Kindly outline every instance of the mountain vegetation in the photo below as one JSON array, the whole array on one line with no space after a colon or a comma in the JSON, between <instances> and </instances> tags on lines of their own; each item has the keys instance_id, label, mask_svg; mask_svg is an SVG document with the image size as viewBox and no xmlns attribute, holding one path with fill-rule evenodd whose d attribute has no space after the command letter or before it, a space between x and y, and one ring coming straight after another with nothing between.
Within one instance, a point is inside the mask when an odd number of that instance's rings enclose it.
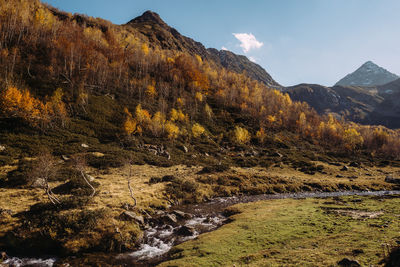
<instances>
[{"instance_id":1,"label":"mountain vegetation","mask_svg":"<svg viewBox=\"0 0 400 267\"><path fill-rule=\"evenodd\" d=\"M35 0L0 0L0 185L4 199L14 195L13 202L3 202L19 211L12 216L1 217L0 247L9 250L43 251L65 255L95 251L117 252L135 249L142 233L138 222L126 222L120 215L122 211L134 210L145 216L176 203L202 201L219 196L310 190L371 189L394 188L394 184L378 181L363 180L342 182L339 178L321 183L305 179L258 176L241 167L280 168L284 166L311 176L337 165L353 162L354 166L379 164L383 167L397 166L400 155L400 131L378 126L361 125L344 119L339 112L321 115L307 103L296 101L258 65L230 52L204 48L201 44L181 35L152 12L148 12L124 25L116 25L102 19L64 12ZM149 177L142 173L133 179L131 170L126 173L125 166L145 164L165 168L183 165L199 169L189 176ZM121 178L130 185L124 189L117 181ZM368 107L359 103L361 116ZM111 193L127 194L119 199ZM366 96L371 103L377 100L371 96ZM176 167L175 174L181 174L181 167ZM337 176L336 170L324 174ZM31 188L40 188L41 194Z\"/></svg>"}]
</instances>

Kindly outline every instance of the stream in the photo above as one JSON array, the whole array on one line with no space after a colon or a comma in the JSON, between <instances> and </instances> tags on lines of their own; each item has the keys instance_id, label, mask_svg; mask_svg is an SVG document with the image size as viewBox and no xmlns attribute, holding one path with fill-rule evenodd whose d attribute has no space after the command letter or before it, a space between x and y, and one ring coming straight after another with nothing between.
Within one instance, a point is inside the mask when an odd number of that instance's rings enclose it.
<instances>
[{"instance_id":1,"label":"stream","mask_svg":"<svg viewBox=\"0 0 400 267\"><path fill-rule=\"evenodd\" d=\"M217 198L205 203L175 206L166 212L161 211L148 222L149 227L144 232L142 243L136 251L120 254L115 257L112 261L127 266L151 266L161 262L167 259L169 250L173 247L181 243L195 238L199 235L206 232L213 231L229 221L229 214L224 213L225 209L235 204L254 202L264 200L282 199L323 198L347 196L373 196L400 195L400 191L340 191L338 192L307 192L297 193L267 194L248 196L238 196ZM18 258L14 257L2 262L11 266L20 267L25 266L48 267L52 267L56 261L56 258L31 259L32 258Z\"/></svg>"}]
</instances>

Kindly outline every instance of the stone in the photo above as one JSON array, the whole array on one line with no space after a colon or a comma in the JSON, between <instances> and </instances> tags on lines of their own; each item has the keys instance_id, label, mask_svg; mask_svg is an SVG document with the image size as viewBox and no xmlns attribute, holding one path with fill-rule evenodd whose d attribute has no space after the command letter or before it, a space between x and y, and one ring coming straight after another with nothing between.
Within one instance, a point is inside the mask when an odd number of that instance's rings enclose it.
<instances>
[{"instance_id":1,"label":"stone","mask_svg":"<svg viewBox=\"0 0 400 267\"><path fill-rule=\"evenodd\" d=\"M167 214L163 216L162 215L162 220L166 223L172 224L176 224L178 221L175 214Z\"/></svg>"},{"instance_id":2,"label":"stone","mask_svg":"<svg viewBox=\"0 0 400 267\"><path fill-rule=\"evenodd\" d=\"M352 260L347 258L343 258L343 259L337 262L339 266L348 267L357 267L361 266L359 262L355 260Z\"/></svg>"},{"instance_id":3,"label":"stone","mask_svg":"<svg viewBox=\"0 0 400 267\"><path fill-rule=\"evenodd\" d=\"M275 152L270 156L282 158L284 156L282 154L278 152Z\"/></svg>"},{"instance_id":4,"label":"stone","mask_svg":"<svg viewBox=\"0 0 400 267\"><path fill-rule=\"evenodd\" d=\"M93 152L92 154L93 156L98 158L106 156L102 153L100 152Z\"/></svg>"},{"instance_id":5,"label":"stone","mask_svg":"<svg viewBox=\"0 0 400 267\"><path fill-rule=\"evenodd\" d=\"M192 218L192 215L184 212L183 211L175 210L174 209L173 214L175 214L178 218L183 219L188 219Z\"/></svg>"},{"instance_id":6,"label":"stone","mask_svg":"<svg viewBox=\"0 0 400 267\"><path fill-rule=\"evenodd\" d=\"M183 152L188 153L188 148L184 145L183 144L180 148Z\"/></svg>"},{"instance_id":7,"label":"stone","mask_svg":"<svg viewBox=\"0 0 400 267\"><path fill-rule=\"evenodd\" d=\"M183 225L185 226L182 226L176 230L176 234L182 236L192 236L196 234L196 232L195 228L192 228L194 227Z\"/></svg>"},{"instance_id":8,"label":"stone","mask_svg":"<svg viewBox=\"0 0 400 267\"><path fill-rule=\"evenodd\" d=\"M343 171L347 171L350 169L345 165L339 170Z\"/></svg>"},{"instance_id":9,"label":"stone","mask_svg":"<svg viewBox=\"0 0 400 267\"><path fill-rule=\"evenodd\" d=\"M132 220L138 222L138 223L143 225L144 224L144 220L143 216L137 215L133 212L129 211L125 211L120 215L122 219L128 220Z\"/></svg>"},{"instance_id":10,"label":"stone","mask_svg":"<svg viewBox=\"0 0 400 267\"><path fill-rule=\"evenodd\" d=\"M356 162L352 162L348 165L351 167L358 167L356 168L360 167L360 164Z\"/></svg>"},{"instance_id":11,"label":"stone","mask_svg":"<svg viewBox=\"0 0 400 267\"><path fill-rule=\"evenodd\" d=\"M62 155L61 158L65 161L67 161L71 159L65 155Z\"/></svg>"},{"instance_id":12,"label":"stone","mask_svg":"<svg viewBox=\"0 0 400 267\"><path fill-rule=\"evenodd\" d=\"M88 145L84 143L83 144L82 142L81 147L85 148L89 148L89 145Z\"/></svg>"},{"instance_id":13,"label":"stone","mask_svg":"<svg viewBox=\"0 0 400 267\"><path fill-rule=\"evenodd\" d=\"M6 252L2 251L0 253L0 260L3 261L7 260L8 258L8 254L7 256Z\"/></svg>"},{"instance_id":14,"label":"stone","mask_svg":"<svg viewBox=\"0 0 400 267\"><path fill-rule=\"evenodd\" d=\"M41 178L37 178L31 185L32 188L44 188L46 185L45 179Z\"/></svg>"},{"instance_id":15,"label":"stone","mask_svg":"<svg viewBox=\"0 0 400 267\"><path fill-rule=\"evenodd\" d=\"M4 145L0 145L0 152L6 150L6 147Z\"/></svg>"},{"instance_id":16,"label":"stone","mask_svg":"<svg viewBox=\"0 0 400 267\"><path fill-rule=\"evenodd\" d=\"M395 184L400 184L400 178L395 178L390 175L388 175L387 177L386 175L385 182Z\"/></svg>"}]
</instances>

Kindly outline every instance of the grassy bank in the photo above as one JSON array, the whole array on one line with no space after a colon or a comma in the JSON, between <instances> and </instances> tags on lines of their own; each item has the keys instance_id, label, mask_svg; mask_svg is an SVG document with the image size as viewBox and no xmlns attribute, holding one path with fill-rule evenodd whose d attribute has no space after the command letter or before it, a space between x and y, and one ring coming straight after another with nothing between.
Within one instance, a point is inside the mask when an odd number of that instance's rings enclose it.
<instances>
[{"instance_id":1,"label":"grassy bank","mask_svg":"<svg viewBox=\"0 0 400 267\"><path fill-rule=\"evenodd\" d=\"M237 205L231 208L237 209L241 213L231 216L234 221L213 232L202 235L197 239L182 244L173 249L170 261L164 262L159 266L336 266L338 261L346 257L357 260L362 266L377 265L384 257L382 244L394 245L396 240L400 240L400 224L398 219L400 215L400 198L396 197L377 198L373 197L354 197L329 199L273 200Z\"/></svg>"}]
</instances>

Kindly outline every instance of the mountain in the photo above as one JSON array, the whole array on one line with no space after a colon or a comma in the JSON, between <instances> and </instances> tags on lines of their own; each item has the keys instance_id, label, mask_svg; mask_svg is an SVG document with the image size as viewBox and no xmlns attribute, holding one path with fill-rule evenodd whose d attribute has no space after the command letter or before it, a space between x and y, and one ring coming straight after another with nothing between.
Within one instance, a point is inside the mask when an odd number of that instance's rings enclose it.
<instances>
[{"instance_id":1,"label":"mountain","mask_svg":"<svg viewBox=\"0 0 400 267\"><path fill-rule=\"evenodd\" d=\"M154 46L162 47L162 49L175 50L186 52L192 55L199 55L204 58L215 63L219 66L238 73L246 72L248 76L265 84L270 87L277 88L282 88L261 66L251 61L246 57L242 55L237 55L233 52L211 48L206 49L200 42L197 42L190 38L182 35L175 29L166 24L157 13L150 11L146 11L140 16L128 22L126 26L134 28L137 32L141 33L146 41Z\"/></svg>"},{"instance_id":2,"label":"mountain","mask_svg":"<svg viewBox=\"0 0 400 267\"><path fill-rule=\"evenodd\" d=\"M383 102L383 97L373 93L361 87L350 87L339 86L329 87L313 84L302 84L286 88L285 90L293 100L305 102L315 109L318 113L322 114L333 113L355 122L370 123L369 116L379 104Z\"/></svg>"},{"instance_id":3,"label":"mountain","mask_svg":"<svg viewBox=\"0 0 400 267\"><path fill-rule=\"evenodd\" d=\"M353 73L349 74L342 79L336 83L336 85L347 86L377 86L381 85L386 84L400 78L400 77L396 75L377 65L371 61L365 63Z\"/></svg>"}]
</instances>

